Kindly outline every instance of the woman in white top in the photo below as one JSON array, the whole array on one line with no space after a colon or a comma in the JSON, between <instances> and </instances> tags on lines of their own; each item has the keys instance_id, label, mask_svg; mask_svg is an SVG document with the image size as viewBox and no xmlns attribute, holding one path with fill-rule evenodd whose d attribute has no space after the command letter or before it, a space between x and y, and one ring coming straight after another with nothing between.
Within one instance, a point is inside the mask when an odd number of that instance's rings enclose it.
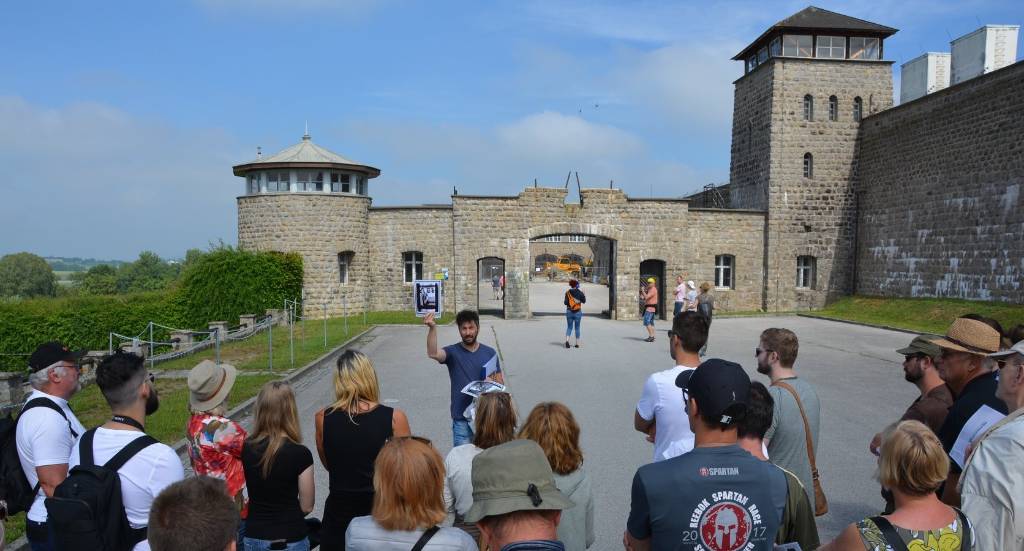
<instances>
[{"instance_id":1,"label":"woman in white top","mask_svg":"<svg viewBox=\"0 0 1024 551\"><path fill-rule=\"evenodd\" d=\"M674 307L673 318L683 311L684 304L686 300L686 288L682 275L677 275L676 279L677 285L674 291Z\"/></svg>"},{"instance_id":2,"label":"woman in white top","mask_svg":"<svg viewBox=\"0 0 1024 551\"><path fill-rule=\"evenodd\" d=\"M463 522L463 518L473 504L471 471L473 458L485 449L508 442L514 438L517 421L517 414L511 399L511 395L505 392L493 392L480 395L475 412L475 422L473 443L452 448L445 461L445 471L444 500L447 510L455 515L454 526L461 528L475 538L480 536L475 524Z\"/></svg>"},{"instance_id":3,"label":"woman in white top","mask_svg":"<svg viewBox=\"0 0 1024 551\"><path fill-rule=\"evenodd\" d=\"M698 304L696 287L693 281L689 279L686 283L685 305L684 307L685 311L697 311Z\"/></svg>"}]
</instances>

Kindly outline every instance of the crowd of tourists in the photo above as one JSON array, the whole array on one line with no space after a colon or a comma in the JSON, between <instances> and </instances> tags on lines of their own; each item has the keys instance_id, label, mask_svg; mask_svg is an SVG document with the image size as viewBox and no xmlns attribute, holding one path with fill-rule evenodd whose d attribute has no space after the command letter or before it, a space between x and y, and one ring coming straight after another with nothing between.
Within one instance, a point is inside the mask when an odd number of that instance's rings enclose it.
<instances>
[{"instance_id":1,"label":"crowd of tourists","mask_svg":"<svg viewBox=\"0 0 1024 551\"><path fill-rule=\"evenodd\" d=\"M536 403L522 422L511 394L506 391L498 352L477 340L480 324L476 312L462 311L455 318L461 341L439 349L435 319L426 315L428 357L448 368L453 447L444 459L430 440L412 435L406 413L381 403L379 382L371 359L357 350L344 350L333 368L334 402L315 413L315 450L330 479L321 520L308 517L317 504L313 452L303 442L295 393L286 381L267 382L257 394L250 431L228 417L228 397L238 374L232 366L203 360L188 375L190 419L182 419L192 477L172 449L145 434L147 418L159 409L159 397L141 356L117 351L96 367L96 384L110 408L110 420L87 431L67 402L81 388L79 354L56 342L41 345L29 358L31 392L10 432L16 451L7 445L0 456L6 501L1 512L27 510L26 535L32 550L310 550L584 550L594 545L594 493L580 445L580 427L569 408L558 402ZM667 336L675 367L652 374L644 381L633 424L653 445L652 462L636 469L622 541L626 550L697 549L719 551L789 549L954 551L1024 549L1024 517L1016 514L1015 498L1024 494L1024 326L1005 332L994 320L973 314L956 319L943 337L920 335L900 350L905 378L921 392L902 417L865 444L877 458L883 512L851 523L833 541L821 544L815 519L830 508L816 469L822 407L814 387L797 374L798 337L788 329L766 329L756 343L757 372L767 377L768 386L751 379L739 364L716 358L701 360L711 320L696 308L681 307ZM461 391L481 380L499 383L475 397Z\"/></svg>"}]
</instances>

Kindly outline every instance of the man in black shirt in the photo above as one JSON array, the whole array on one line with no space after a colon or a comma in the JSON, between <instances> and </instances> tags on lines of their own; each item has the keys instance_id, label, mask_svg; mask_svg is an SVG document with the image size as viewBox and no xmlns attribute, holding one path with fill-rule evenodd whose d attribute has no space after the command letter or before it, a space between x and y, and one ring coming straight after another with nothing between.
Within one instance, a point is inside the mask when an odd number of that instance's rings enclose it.
<instances>
[{"instance_id":1,"label":"man in black shirt","mask_svg":"<svg viewBox=\"0 0 1024 551\"><path fill-rule=\"evenodd\" d=\"M997 377L991 366L992 362L986 355L1000 350L1001 334L983 322L972 319L957 318L947 331L945 337L931 341L943 349L937 365L940 376L950 388L954 396L954 401L938 434L939 438L951 460L949 474L942 493L943 502L958 507L960 501L956 487L966 456L966 448L972 439L981 435L985 429L1007 413L1006 403L996 397Z\"/></svg>"}]
</instances>

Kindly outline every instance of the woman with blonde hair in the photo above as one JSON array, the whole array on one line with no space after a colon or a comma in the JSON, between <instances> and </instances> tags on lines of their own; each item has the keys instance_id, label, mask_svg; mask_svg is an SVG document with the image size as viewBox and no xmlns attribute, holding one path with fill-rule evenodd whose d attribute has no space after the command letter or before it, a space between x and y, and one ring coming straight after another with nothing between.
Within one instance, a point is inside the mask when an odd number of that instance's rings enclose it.
<instances>
[{"instance_id":1,"label":"woman with blonde hair","mask_svg":"<svg viewBox=\"0 0 1024 551\"><path fill-rule=\"evenodd\" d=\"M325 506L321 535L321 548L328 551L345 549L345 533L350 521L356 517L368 515L371 511L374 497L374 463L380 450L391 437L410 435L408 420L402 411L380 404L380 391L377 377L370 359L360 351L347 350L338 358L333 379L336 402L317 412L315 418L317 450L321 461L329 475L329 493Z\"/></svg>"},{"instance_id":2,"label":"woman with blonde hair","mask_svg":"<svg viewBox=\"0 0 1024 551\"><path fill-rule=\"evenodd\" d=\"M263 551L269 549L285 549L291 551L308 551L307 526L303 518L314 509L315 489L312 454L303 444L294 394L290 385L283 381L271 381L264 385L257 396L253 431L245 442L242 452L242 461L250 499L244 544L245 551Z\"/></svg>"},{"instance_id":3,"label":"woman with blonde hair","mask_svg":"<svg viewBox=\"0 0 1024 551\"><path fill-rule=\"evenodd\" d=\"M373 485L374 493L372 515L352 519L345 536L348 551L372 550L407 551L423 541L422 550L475 551L477 546L471 537L461 530L454 528L436 528L447 516L441 496L444 479L444 469L440 456L428 440L417 437L397 437L388 442L379 452L374 465Z\"/></svg>"},{"instance_id":4,"label":"woman with blonde hair","mask_svg":"<svg viewBox=\"0 0 1024 551\"><path fill-rule=\"evenodd\" d=\"M479 396L475 410L474 442L452 448L445 460L444 502L447 510L455 515L454 526L462 529L475 538L479 538L479 531L474 523L465 523L463 518L473 504L473 491L471 474L473 458L485 449L505 443L514 438L517 422L517 414L510 394L505 392L491 392Z\"/></svg>"},{"instance_id":5,"label":"woman with blonde hair","mask_svg":"<svg viewBox=\"0 0 1024 551\"><path fill-rule=\"evenodd\" d=\"M855 551L908 548L917 551L968 551L975 548L970 522L962 512L941 502L935 492L946 480L949 469L949 459L936 435L920 421L904 421L885 430L881 446L877 476L882 486L892 492L896 507L892 514L867 518L849 526L834 540L822 549L833 551Z\"/></svg>"},{"instance_id":6,"label":"woman with blonde hair","mask_svg":"<svg viewBox=\"0 0 1024 551\"><path fill-rule=\"evenodd\" d=\"M558 402L544 402L535 406L528 416L518 435L519 439L529 439L538 443L543 450L553 471L556 487L574 503L575 507L562 511L561 520L557 528L558 539L564 543L566 551L581 551L590 547L595 540L593 491L588 477L582 467L583 457L579 442L580 428L568 407Z\"/></svg>"}]
</instances>

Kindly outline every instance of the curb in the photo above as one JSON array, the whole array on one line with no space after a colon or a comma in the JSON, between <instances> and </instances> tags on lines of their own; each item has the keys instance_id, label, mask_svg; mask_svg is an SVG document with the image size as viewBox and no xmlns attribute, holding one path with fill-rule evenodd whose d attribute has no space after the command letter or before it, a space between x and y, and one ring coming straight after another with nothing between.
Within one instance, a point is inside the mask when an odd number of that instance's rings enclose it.
<instances>
[{"instance_id":1,"label":"curb","mask_svg":"<svg viewBox=\"0 0 1024 551\"><path fill-rule=\"evenodd\" d=\"M377 327L371 326L358 333L325 353L304 366L286 375L282 379L290 383L303 379L312 374L315 369L321 367L321 365L334 359L351 343ZM225 416L235 420L249 415L254 407L257 396L253 396L229 411ZM29 543L24 535L3 548L12 551L29 551ZM186 438L169 445L187 466L186 448L187 444Z\"/></svg>"},{"instance_id":2,"label":"curb","mask_svg":"<svg viewBox=\"0 0 1024 551\"><path fill-rule=\"evenodd\" d=\"M918 335L925 334L928 332L916 331L884 325L861 322L836 318L814 314L798 313L798 316L848 324L899 332L909 334Z\"/></svg>"}]
</instances>

